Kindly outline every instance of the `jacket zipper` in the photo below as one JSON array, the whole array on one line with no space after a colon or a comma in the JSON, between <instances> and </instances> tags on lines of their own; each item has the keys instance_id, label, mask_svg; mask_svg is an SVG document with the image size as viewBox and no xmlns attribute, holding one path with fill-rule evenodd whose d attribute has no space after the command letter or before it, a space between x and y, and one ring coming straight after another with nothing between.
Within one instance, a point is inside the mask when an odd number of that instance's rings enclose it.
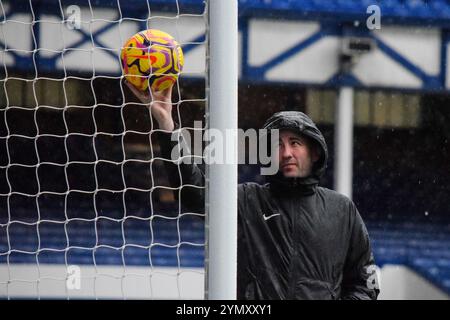
<instances>
[{"instance_id":1,"label":"jacket zipper","mask_svg":"<svg viewBox=\"0 0 450 320\"><path fill-rule=\"evenodd\" d=\"M297 232L296 224L295 203L295 198L291 198L290 200L289 198L290 204L290 210L292 225L292 253L290 270L289 293L289 298L291 299L295 299L296 283L295 262L297 259L297 236L296 238ZM296 185L298 181L294 180L294 185Z\"/></svg>"}]
</instances>

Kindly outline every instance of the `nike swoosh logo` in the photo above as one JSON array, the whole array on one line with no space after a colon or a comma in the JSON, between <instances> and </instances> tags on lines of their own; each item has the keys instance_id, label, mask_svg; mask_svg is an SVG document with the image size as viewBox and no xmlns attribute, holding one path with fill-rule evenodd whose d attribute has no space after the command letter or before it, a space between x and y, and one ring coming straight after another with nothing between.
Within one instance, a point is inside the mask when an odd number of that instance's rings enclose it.
<instances>
[{"instance_id":1,"label":"nike swoosh logo","mask_svg":"<svg viewBox=\"0 0 450 320\"><path fill-rule=\"evenodd\" d=\"M275 216L277 216L281 215L280 213L277 213L267 216L264 214L263 215L264 220L266 221Z\"/></svg>"}]
</instances>

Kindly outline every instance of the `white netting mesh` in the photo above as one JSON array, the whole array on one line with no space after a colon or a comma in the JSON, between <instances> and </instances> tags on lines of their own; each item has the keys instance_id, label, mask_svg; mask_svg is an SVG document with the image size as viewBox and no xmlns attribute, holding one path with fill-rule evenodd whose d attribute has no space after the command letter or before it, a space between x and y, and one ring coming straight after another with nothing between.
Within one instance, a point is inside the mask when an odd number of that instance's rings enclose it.
<instances>
[{"instance_id":1,"label":"white netting mesh","mask_svg":"<svg viewBox=\"0 0 450 320\"><path fill-rule=\"evenodd\" d=\"M165 159L161 157L156 135L159 131L146 106L136 101L122 83L120 51L127 38L140 30L155 28L168 32L181 44L185 55L185 67L174 89L174 119L183 125L202 119L205 111L205 49L206 9L202 0L124 1L0 1L0 297L63 298L203 298L204 221L202 212L186 212L172 195L186 186L170 186L163 167Z\"/></svg>"}]
</instances>

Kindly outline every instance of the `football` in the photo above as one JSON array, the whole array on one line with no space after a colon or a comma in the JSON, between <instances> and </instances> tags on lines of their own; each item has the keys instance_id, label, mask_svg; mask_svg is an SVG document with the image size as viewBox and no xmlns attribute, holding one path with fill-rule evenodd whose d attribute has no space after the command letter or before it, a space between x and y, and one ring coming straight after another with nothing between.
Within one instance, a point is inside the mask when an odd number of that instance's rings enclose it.
<instances>
[{"instance_id":1,"label":"football","mask_svg":"<svg viewBox=\"0 0 450 320\"><path fill-rule=\"evenodd\" d=\"M160 30L154 29L148 29L137 33L127 40L121 51L122 70L126 80L138 89L144 91L150 87L155 91L161 91L173 86L182 70L184 61L182 49L178 42L169 34Z\"/></svg>"}]
</instances>

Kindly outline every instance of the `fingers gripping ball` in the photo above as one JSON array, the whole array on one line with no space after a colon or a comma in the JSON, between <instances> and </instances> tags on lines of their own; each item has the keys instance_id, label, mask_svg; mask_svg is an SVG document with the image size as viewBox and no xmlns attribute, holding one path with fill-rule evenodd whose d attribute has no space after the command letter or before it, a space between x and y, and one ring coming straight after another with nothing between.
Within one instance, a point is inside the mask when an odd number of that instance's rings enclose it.
<instances>
[{"instance_id":1,"label":"fingers gripping ball","mask_svg":"<svg viewBox=\"0 0 450 320\"><path fill-rule=\"evenodd\" d=\"M137 33L130 38L124 45L121 52L121 58L123 70L126 79L138 89L143 91L147 90L149 86L155 91L161 91L171 87L177 80L179 75L182 70L184 62L183 53L181 47L175 39L169 34L159 30L153 29L149 29Z\"/></svg>"}]
</instances>

